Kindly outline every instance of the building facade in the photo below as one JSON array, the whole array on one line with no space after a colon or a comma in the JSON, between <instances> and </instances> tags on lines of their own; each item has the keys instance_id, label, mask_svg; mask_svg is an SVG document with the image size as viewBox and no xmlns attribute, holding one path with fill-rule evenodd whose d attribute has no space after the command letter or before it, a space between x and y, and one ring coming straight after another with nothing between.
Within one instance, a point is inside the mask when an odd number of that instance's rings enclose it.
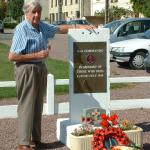
<instances>
[{"instance_id":1,"label":"building facade","mask_svg":"<svg viewBox=\"0 0 150 150\"><path fill-rule=\"evenodd\" d=\"M72 18L80 18L80 0L49 0L49 14L50 22L52 22L56 20L66 20Z\"/></svg>"},{"instance_id":2,"label":"building facade","mask_svg":"<svg viewBox=\"0 0 150 150\"><path fill-rule=\"evenodd\" d=\"M94 16L94 15L96 11L100 11L106 7L106 2L109 2L108 6L115 6L122 7L127 9L132 10L132 7L130 3L130 0L39 0L39 1L42 5L43 8L42 13L42 20L48 20L51 22L58 20L67 20L75 18L81 18L85 16ZM24 0L27 1L34 1L32 0Z\"/></svg>"},{"instance_id":3,"label":"building facade","mask_svg":"<svg viewBox=\"0 0 150 150\"><path fill-rule=\"evenodd\" d=\"M81 18L85 16L94 16L95 12L98 11L102 11L100 10L105 9L106 5L106 0L49 0L50 7L49 8L49 14L50 22L52 22L56 20L64 19L68 20L67 19L77 18ZM132 6L130 2L130 0L108 0L107 2L109 2L108 5L111 6L115 6L122 7L127 9L132 10Z\"/></svg>"}]
</instances>

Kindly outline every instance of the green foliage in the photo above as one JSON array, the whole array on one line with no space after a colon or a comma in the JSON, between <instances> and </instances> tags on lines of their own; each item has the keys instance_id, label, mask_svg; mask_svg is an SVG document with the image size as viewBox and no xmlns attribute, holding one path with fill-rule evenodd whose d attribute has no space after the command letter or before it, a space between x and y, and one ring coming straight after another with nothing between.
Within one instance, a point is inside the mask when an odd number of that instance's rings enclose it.
<instances>
[{"instance_id":1,"label":"green foliage","mask_svg":"<svg viewBox=\"0 0 150 150\"><path fill-rule=\"evenodd\" d=\"M120 19L122 17L127 17L132 15L134 13L132 11L124 8L123 7L111 6L108 11L109 11L109 21L116 20L116 19ZM95 14L95 15L104 16L105 16L105 9L103 9L103 10L99 12L100 11L96 11Z\"/></svg>"},{"instance_id":2,"label":"green foliage","mask_svg":"<svg viewBox=\"0 0 150 150\"><path fill-rule=\"evenodd\" d=\"M16 97L16 88L15 87L11 88L13 87L2 87L4 88L0 88L0 98L9 98Z\"/></svg>"},{"instance_id":3,"label":"green foliage","mask_svg":"<svg viewBox=\"0 0 150 150\"><path fill-rule=\"evenodd\" d=\"M125 87L128 87L130 85L126 83L114 83L112 84L111 85L111 89L117 89Z\"/></svg>"},{"instance_id":4,"label":"green foliage","mask_svg":"<svg viewBox=\"0 0 150 150\"><path fill-rule=\"evenodd\" d=\"M15 28L15 26L19 23L11 17L5 17L3 21L4 23L5 28L11 28L11 29Z\"/></svg>"},{"instance_id":5,"label":"green foliage","mask_svg":"<svg viewBox=\"0 0 150 150\"><path fill-rule=\"evenodd\" d=\"M4 26L5 28L14 29L16 27L17 23L11 22L4 22Z\"/></svg>"},{"instance_id":6,"label":"green foliage","mask_svg":"<svg viewBox=\"0 0 150 150\"><path fill-rule=\"evenodd\" d=\"M137 13L141 13L146 17L150 17L150 1L148 0L130 0L130 1L133 5L132 4L133 10Z\"/></svg>"},{"instance_id":7,"label":"green foliage","mask_svg":"<svg viewBox=\"0 0 150 150\"><path fill-rule=\"evenodd\" d=\"M22 9L24 2L23 0L13 0L9 2L7 8L7 16L10 16L16 20L18 20L18 22L21 16L22 18L23 13Z\"/></svg>"},{"instance_id":8,"label":"green foliage","mask_svg":"<svg viewBox=\"0 0 150 150\"><path fill-rule=\"evenodd\" d=\"M4 19L6 14L5 15L6 9L6 4L5 0L0 0L0 20L3 20Z\"/></svg>"},{"instance_id":9,"label":"green foliage","mask_svg":"<svg viewBox=\"0 0 150 150\"><path fill-rule=\"evenodd\" d=\"M68 79L69 78L68 69L69 71L68 64L68 63L63 61L51 59L52 58L48 58L46 61L47 69L48 67L48 72L54 75L55 79Z\"/></svg>"},{"instance_id":10,"label":"green foliage","mask_svg":"<svg viewBox=\"0 0 150 150\"><path fill-rule=\"evenodd\" d=\"M8 58L9 46L7 46L4 44L0 44L0 53L1 51L0 56L0 81L14 80L12 79L14 79L13 70L13 64L8 61Z\"/></svg>"}]
</instances>

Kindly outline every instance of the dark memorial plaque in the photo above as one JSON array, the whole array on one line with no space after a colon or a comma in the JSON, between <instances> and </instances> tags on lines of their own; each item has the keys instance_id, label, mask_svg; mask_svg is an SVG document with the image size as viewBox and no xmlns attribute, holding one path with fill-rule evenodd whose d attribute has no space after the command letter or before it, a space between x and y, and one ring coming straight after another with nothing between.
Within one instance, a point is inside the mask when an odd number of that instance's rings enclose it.
<instances>
[{"instance_id":1,"label":"dark memorial plaque","mask_svg":"<svg viewBox=\"0 0 150 150\"><path fill-rule=\"evenodd\" d=\"M107 48L106 47L106 42L74 42L73 46L74 54L73 59L74 57L74 93L102 93L107 92L107 70L106 65L107 67L106 52Z\"/></svg>"}]
</instances>

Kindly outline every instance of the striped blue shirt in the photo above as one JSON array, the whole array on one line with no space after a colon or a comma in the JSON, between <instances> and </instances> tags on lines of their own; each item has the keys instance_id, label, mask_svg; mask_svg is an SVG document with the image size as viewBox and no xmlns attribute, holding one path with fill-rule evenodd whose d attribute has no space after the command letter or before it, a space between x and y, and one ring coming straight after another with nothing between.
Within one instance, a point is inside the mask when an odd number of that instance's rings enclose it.
<instances>
[{"instance_id":1,"label":"striped blue shirt","mask_svg":"<svg viewBox=\"0 0 150 150\"><path fill-rule=\"evenodd\" d=\"M25 54L37 52L41 50L43 50L47 48L48 40L49 38L53 38L58 28L56 26L44 23L45 22L40 22L39 25L39 31L32 26L27 20L24 20L24 21L17 25L15 30L10 51L17 54Z\"/></svg>"}]
</instances>

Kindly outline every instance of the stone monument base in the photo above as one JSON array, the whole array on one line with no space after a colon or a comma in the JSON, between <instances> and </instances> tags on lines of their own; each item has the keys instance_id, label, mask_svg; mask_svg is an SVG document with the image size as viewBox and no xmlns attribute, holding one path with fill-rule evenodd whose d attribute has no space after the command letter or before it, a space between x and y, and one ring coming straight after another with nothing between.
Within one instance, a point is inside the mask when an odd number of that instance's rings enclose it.
<instances>
[{"instance_id":1,"label":"stone monument base","mask_svg":"<svg viewBox=\"0 0 150 150\"><path fill-rule=\"evenodd\" d=\"M70 119L68 118L60 118L58 119L57 120L57 128L56 133L57 131L56 136L57 134L57 139L64 144L69 148L70 148L70 145L69 134L71 134L71 131L72 133L74 129L79 127L81 124L75 124L71 123Z\"/></svg>"}]
</instances>

